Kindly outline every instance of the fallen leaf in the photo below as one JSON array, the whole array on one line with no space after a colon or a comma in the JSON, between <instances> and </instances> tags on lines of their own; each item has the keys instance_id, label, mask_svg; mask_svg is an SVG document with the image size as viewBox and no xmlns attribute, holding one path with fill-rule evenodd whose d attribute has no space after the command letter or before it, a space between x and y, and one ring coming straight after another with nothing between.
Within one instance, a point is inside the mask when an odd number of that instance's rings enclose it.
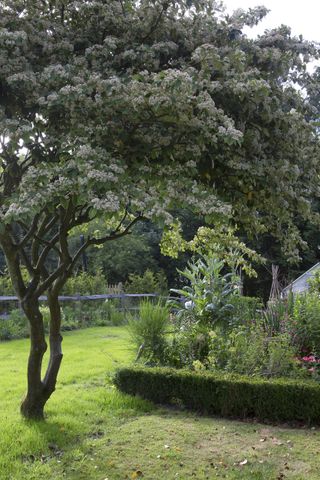
<instances>
[{"instance_id":1,"label":"fallen leaf","mask_svg":"<svg viewBox=\"0 0 320 480\"><path fill-rule=\"evenodd\" d=\"M143 477L143 475L142 471L138 470L136 470L136 471L132 473L131 478L133 480L135 480L139 478Z\"/></svg>"},{"instance_id":2,"label":"fallen leaf","mask_svg":"<svg viewBox=\"0 0 320 480\"><path fill-rule=\"evenodd\" d=\"M239 462L239 466L240 464L242 466L247 464L248 462L248 460L246 459L242 460L244 461Z\"/></svg>"},{"instance_id":3,"label":"fallen leaf","mask_svg":"<svg viewBox=\"0 0 320 480\"><path fill-rule=\"evenodd\" d=\"M283 442L282 442L276 438L274 436L272 439L272 443L275 445L279 446L283 445Z\"/></svg>"}]
</instances>

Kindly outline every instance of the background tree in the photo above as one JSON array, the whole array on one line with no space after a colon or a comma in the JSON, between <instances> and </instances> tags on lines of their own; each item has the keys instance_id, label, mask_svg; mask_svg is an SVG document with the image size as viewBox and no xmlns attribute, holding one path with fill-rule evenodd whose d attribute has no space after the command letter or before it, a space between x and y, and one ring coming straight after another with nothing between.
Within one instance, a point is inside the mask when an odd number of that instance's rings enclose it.
<instances>
[{"instance_id":1,"label":"background tree","mask_svg":"<svg viewBox=\"0 0 320 480\"><path fill-rule=\"evenodd\" d=\"M88 259L88 268L89 272L93 273L99 269L103 271L109 283L113 284L119 282L125 283L131 274L142 275L147 270L151 270L155 273L164 271L171 287L175 286L178 276L176 268L183 269L187 261L192 255L188 252L179 252L179 258L175 259L162 254L160 244L163 233L162 225L149 220L135 224L130 236L126 236L117 242L107 243L98 248L94 248L88 251L87 255ZM196 233L198 228L204 223L204 218L199 215L195 215L191 210L181 210L171 212L174 218L180 219L184 239L191 240ZM103 230L103 225L99 224L92 227L85 232L86 235L98 229ZM80 244L79 237L79 233L72 238L75 246ZM81 261L77 268L82 269Z\"/></svg>"},{"instance_id":2,"label":"background tree","mask_svg":"<svg viewBox=\"0 0 320 480\"><path fill-rule=\"evenodd\" d=\"M313 216L310 199L314 192L319 169L318 139L309 118L309 102L292 83L304 87L306 61L318 52L314 45L292 37L288 28L282 27L253 40L234 32L246 25L255 25L267 12L261 7L229 16L222 14L220 6L212 0L149 1L135 2L118 0L83 2L63 0L35 2L27 0L3 0L0 5L0 122L1 144L0 207L0 243L15 290L30 324L31 347L28 365L28 389L20 411L27 417L42 418L44 405L54 390L62 357L60 328L61 316L58 296L84 249L126 236L138 221L146 218L171 224L173 208L187 207L203 215L211 222L237 221L252 234L269 230L280 239L287 254L297 255L297 246L301 241L295 222L297 211L309 218ZM69 237L76 227L95 221L99 217L104 218L104 231L87 237L85 244L74 253ZM43 354L47 349L38 297L47 292L50 314L50 359L46 374L41 376ZM20 271L23 264L28 269L30 281L25 282Z\"/></svg>"}]
</instances>

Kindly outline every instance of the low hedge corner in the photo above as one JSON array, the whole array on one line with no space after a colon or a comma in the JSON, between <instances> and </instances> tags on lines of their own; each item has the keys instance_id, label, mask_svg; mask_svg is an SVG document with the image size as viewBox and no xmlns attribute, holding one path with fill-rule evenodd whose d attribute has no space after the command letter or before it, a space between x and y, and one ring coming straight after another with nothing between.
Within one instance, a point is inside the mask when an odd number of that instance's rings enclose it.
<instances>
[{"instance_id":1,"label":"low hedge corner","mask_svg":"<svg viewBox=\"0 0 320 480\"><path fill-rule=\"evenodd\" d=\"M302 422L312 424L320 424L320 385L312 381L284 379L266 379L247 377L233 374L215 373L207 373L156 367L133 367L120 369L115 373L114 382L120 391L145 398L159 404L179 404L189 409L204 413L228 417L246 418L251 417L264 421Z\"/></svg>"}]
</instances>

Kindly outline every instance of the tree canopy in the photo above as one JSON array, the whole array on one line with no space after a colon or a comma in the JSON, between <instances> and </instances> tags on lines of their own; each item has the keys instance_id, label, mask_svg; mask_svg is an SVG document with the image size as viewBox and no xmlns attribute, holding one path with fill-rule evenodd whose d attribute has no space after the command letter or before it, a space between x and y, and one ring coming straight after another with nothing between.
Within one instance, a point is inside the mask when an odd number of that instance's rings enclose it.
<instances>
[{"instance_id":1,"label":"tree canopy","mask_svg":"<svg viewBox=\"0 0 320 480\"><path fill-rule=\"evenodd\" d=\"M280 239L288 255L297 256L300 237L296 224L297 215L313 218L312 199L318 194L319 144L314 121L315 113L306 93L311 78L306 69L309 59L319 54L315 44L292 36L288 27L282 26L252 40L241 33L243 27L255 25L268 13L263 6L226 15L219 2L211 0L141 0L51 1L1 0L0 5L0 135L1 139L0 210L0 241L14 286L31 326L31 356L29 362L29 392L22 412L28 416L41 416L42 410L33 406L40 395L43 405L52 392L62 357L58 295L83 250L92 244L101 244L127 234L137 221L147 217L169 225L173 221L172 209L186 206L203 215L214 225L228 222L237 223L252 234L268 231ZM52 317L50 342L52 354L46 378L41 380L41 359L46 346L37 302L40 294L47 292ZM105 231L88 236L84 245L75 253L70 250L68 235L75 227L95 221L99 216L104 219ZM26 284L21 275L21 263L26 264L31 281ZM47 259L55 255L56 267L48 269Z\"/></svg>"}]
</instances>

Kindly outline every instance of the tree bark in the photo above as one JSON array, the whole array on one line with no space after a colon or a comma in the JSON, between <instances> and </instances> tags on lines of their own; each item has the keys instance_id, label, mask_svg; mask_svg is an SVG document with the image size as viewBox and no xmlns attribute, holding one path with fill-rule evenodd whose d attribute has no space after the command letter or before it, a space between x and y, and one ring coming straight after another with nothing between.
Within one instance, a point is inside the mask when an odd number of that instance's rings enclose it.
<instances>
[{"instance_id":1,"label":"tree bark","mask_svg":"<svg viewBox=\"0 0 320 480\"><path fill-rule=\"evenodd\" d=\"M50 311L50 326L49 337L50 357L48 366L45 377L43 381L46 394L49 398L55 390L57 378L63 356L61 345L63 339L60 332L61 324L61 309L57 294L53 294L49 291L48 296L48 303Z\"/></svg>"},{"instance_id":2,"label":"tree bark","mask_svg":"<svg viewBox=\"0 0 320 480\"><path fill-rule=\"evenodd\" d=\"M24 417L30 419L44 419L44 407L47 401L55 390L57 378L63 356L61 348L62 338L60 333L61 317L61 311L57 295L52 295L48 293L48 301L50 312L50 327L49 338L50 356L48 366L43 381L41 378L42 362L44 353L46 352L47 346L45 339L45 334L42 315L40 311L37 299L29 299L21 303L30 323L30 337L31 345L28 364L28 372L27 376L28 382L27 394L22 403L21 408L21 412Z\"/></svg>"},{"instance_id":3,"label":"tree bark","mask_svg":"<svg viewBox=\"0 0 320 480\"><path fill-rule=\"evenodd\" d=\"M34 298L29 298L22 301L21 305L30 323L30 349L27 372L27 393L21 405L21 412L24 417L30 419L44 419L44 406L47 400L44 389L44 385L41 379L42 360L47 348L47 345L45 339L45 334L42 315L40 311L38 299Z\"/></svg>"}]
</instances>

